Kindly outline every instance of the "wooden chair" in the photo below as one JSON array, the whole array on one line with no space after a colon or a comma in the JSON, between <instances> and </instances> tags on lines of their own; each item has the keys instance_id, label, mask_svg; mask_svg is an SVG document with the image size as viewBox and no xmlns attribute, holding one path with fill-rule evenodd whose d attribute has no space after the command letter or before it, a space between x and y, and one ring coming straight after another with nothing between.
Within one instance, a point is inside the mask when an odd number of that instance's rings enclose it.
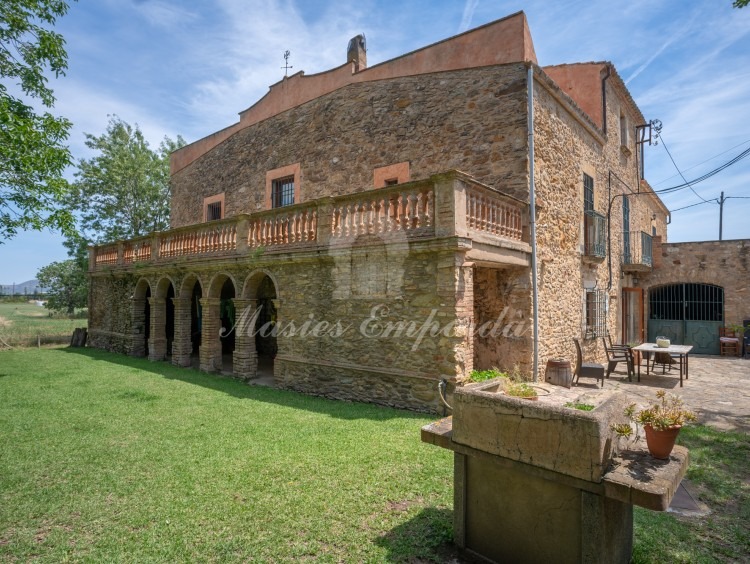
<instances>
[{"instance_id":1,"label":"wooden chair","mask_svg":"<svg viewBox=\"0 0 750 564\"><path fill-rule=\"evenodd\" d=\"M725 355L740 356L740 352L741 348L740 343L740 338L733 329L725 327L719 327L720 355Z\"/></svg>"},{"instance_id":2,"label":"wooden chair","mask_svg":"<svg viewBox=\"0 0 750 564\"><path fill-rule=\"evenodd\" d=\"M661 352L654 352L652 362L651 371L654 371L655 364L662 364L662 373L664 374L667 369L671 371L673 365L678 363L670 354Z\"/></svg>"},{"instance_id":3,"label":"wooden chair","mask_svg":"<svg viewBox=\"0 0 750 564\"><path fill-rule=\"evenodd\" d=\"M606 372L606 377L609 378L611 372L616 368L618 364L622 362L626 364L629 381L632 380L632 375L634 370L633 355L630 347L623 345L613 345L609 336L607 337L602 337L602 340L608 361Z\"/></svg>"},{"instance_id":4,"label":"wooden chair","mask_svg":"<svg viewBox=\"0 0 750 564\"><path fill-rule=\"evenodd\" d=\"M582 352L580 343L578 339L574 337L574 341L576 348L576 368L574 374L576 378L576 385L577 385L581 376L588 377L596 377L597 384L600 378L604 387L605 366L601 364L595 363L582 363Z\"/></svg>"}]
</instances>

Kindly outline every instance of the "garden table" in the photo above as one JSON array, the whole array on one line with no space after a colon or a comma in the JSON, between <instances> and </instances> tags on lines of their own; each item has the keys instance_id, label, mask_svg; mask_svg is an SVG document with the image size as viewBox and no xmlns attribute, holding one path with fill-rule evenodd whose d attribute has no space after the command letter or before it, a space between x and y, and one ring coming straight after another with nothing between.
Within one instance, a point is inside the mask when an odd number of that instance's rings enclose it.
<instances>
[{"instance_id":1,"label":"garden table","mask_svg":"<svg viewBox=\"0 0 750 564\"><path fill-rule=\"evenodd\" d=\"M660 347L654 343L644 343L632 348L632 350L642 352L646 358L647 375L650 374L649 358L651 353L663 353L668 354L679 359L680 380L680 387L683 387L683 372L685 380L689 378L689 367L688 359L690 351L694 348L690 345L671 345L668 347ZM638 380L640 383L640 361L638 364Z\"/></svg>"}]
</instances>

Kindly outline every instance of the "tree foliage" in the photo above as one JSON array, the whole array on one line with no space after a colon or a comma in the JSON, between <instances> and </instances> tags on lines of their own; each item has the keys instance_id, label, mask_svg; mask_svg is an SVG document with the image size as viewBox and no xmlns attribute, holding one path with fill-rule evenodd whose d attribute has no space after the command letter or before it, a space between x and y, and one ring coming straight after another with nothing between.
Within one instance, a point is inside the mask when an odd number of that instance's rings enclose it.
<instances>
[{"instance_id":1,"label":"tree foliage","mask_svg":"<svg viewBox=\"0 0 750 564\"><path fill-rule=\"evenodd\" d=\"M90 241L98 243L142 236L151 232L168 229L169 225L171 191L169 177L169 153L185 144L179 135L176 140L165 137L157 150L152 150L137 124L133 127L116 116L111 116L105 133L99 136L86 133L86 145L98 154L90 159L81 159L75 176L71 204L78 213L83 236Z\"/></svg>"},{"instance_id":2,"label":"tree foliage","mask_svg":"<svg viewBox=\"0 0 750 564\"><path fill-rule=\"evenodd\" d=\"M72 159L65 143L71 123L46 111L39 113L31 104L35 100L45 107L53 108L55 98L44 73L51 72L56 78L64 74L67 67L67 58L63 37L50 29L68 10L67 2L59 0L1 0L0 8L0 243L14 236L18 230L52 228L68 232L73 225L71 213L60 206L67 192L68 186L61 175Z\"/></svg>"},{"instance_id":3,"label":"tree foliage","mask_svg":"<svg viewBox=\"0 0 750 564\"><path fill-rule=\"evenodd\" d=\"M48 295L46 307L55 311L63 311L69 314L73 314L76 308L81 308L87 306L88 283L87 285L86 271L81 269L77 261L72 259L59 262L54 262L40 269L36 276L40 284L47 289Z\"/></svg>"},{"instance_id":4,"label":"tree foliage","mask_svg":"<svg viewBox=\"0 0 750 564\"><path fill-rule=\"evenodd\" d=\"M749 3L750 5L750 0L735 0L733 4L734 8L742 8L747 7Z\"/></svg>"}]
</instances>

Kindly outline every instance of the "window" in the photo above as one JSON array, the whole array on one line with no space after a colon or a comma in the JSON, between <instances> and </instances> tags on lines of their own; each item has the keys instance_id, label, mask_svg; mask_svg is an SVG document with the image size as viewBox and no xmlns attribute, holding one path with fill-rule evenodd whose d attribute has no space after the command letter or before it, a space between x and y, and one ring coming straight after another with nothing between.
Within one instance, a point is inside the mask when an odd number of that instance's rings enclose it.
<instances>
[{"instance_id":1,"label":"window","mask_svg":"<svg viewBox=\"0 0 750 564\"><path fill-rule=\"evenodd\" d=\"M585 212L594 210L594 181L592 177L585 173L583 174L584 180L584 210Z\"/></svg>"},{"instance_id":2,"label":"window","mask_svg":"<svg viewBox=\"0 0 750 564\"><path fill-rule=\"evenodd\" d=\"M620 113L620 136L621 146L627 148L629 144L629 135L628 122L626 116L622 110Z\"/></svg>"},{"instance_id":3,"label":"window","mask_svg":"<svg viewBox=\"0 0 750 564\"><path fill-rule=\"evenodd\" d=\"M378 167L373 170L373 184L375 188L380 188L405 183L410 181L410 163L406 161L382 167Z\"/></svg>"},{"instance_id":4,"label":"window","mask_svg":"<svg viewBox=\"0 0 750 564\"><path fill-rule=\"evenodd\" d=\"M203 213L204 221L213 221L223 219L225 215L224 204L226 194L222 193L216 195L204 198Z\"/></svg>"},{"instance_id":5,"label":"window","mask_svg":"<svg viewBox=\"0 0 750 564\"><path fill-rule=\"evenodd\" d=\"M295 189L294 176L289 176L284 178L276 179L272 181L272 207L275 208L291 205L295 203L294 197L295 193Z\"/></svg>"},{"instance_id":6,"label":"window","mask_svg":"<svg viewBox=\"0 0 750 564\"><path fill-rule=\"evenodd\" d=\"M584 338L591 339L598 337L602 337L606 335L606 294L604 290L596 289L586 289L584 299Z\"/></svg>"},{"instance_id":7,"label":"window","mask_svg":"<svg viewBox=\"0 0 750 564\"><path fill-rule=\"evenodd\" d=\"M302 203L301 192L301 168L300 163L295 163L283 167L271 170L266 172L265 208L270 209Z\"/></svg>"}]
</instances>

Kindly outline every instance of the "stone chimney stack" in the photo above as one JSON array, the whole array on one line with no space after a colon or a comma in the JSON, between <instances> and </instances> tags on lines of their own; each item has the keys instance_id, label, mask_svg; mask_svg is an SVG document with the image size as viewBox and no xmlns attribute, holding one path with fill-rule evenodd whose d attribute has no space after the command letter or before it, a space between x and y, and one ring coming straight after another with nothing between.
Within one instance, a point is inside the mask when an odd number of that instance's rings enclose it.
<instances>
[{"instance_id":1,"label":"stone chimney stack","mask_svg":"<svg viewBox=\"0 0 750 564\"><path fill-rule=\"evenodd\" d=\"M355 66L355 72L358 72L367 68L366 47L366 40L364 34L360 34L351 39L349 42L347 50L347 62L353 62Z\"/></svg>"}]
</instances>

